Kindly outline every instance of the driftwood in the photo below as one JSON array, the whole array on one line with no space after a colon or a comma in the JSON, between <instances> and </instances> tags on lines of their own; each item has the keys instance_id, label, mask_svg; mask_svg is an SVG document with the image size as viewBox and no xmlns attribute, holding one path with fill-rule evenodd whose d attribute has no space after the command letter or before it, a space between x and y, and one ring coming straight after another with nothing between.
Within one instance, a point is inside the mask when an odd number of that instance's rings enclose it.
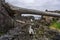
<instances>
[{"instance_id":1,"label":"driftwood","mask_svg":"<svg viewBox=\"0 0 60 40\"><path fill-rule=\"evenodd\" d=\"M20 13L21 14L33 14L46 16L56 17L60 17L60 14L59 13L47 12L36 10L29 9L23 8L19 7L21 8L17 8L12 6L11 9L16 11Z\"/></svg>"},{"instance_id":2,"label":"driftwood","mask_svg":"<svg viewBox=\"0 0 60 40\"><path fill-rule=\"evenodd\" d=\"M45 11L33 10L33 9L26 9L26 8L21 8L21 7L19 8L19 7L16 7L12 5L7 4L7 6L9 6L10 7L10 10L14 11L14 12L20 13L20 14L36 14L36 15L43 15L44 16L60 17L60 14L59 13L53 13L53 12L45 12ZM8 8L8 7L7 8Z\"/></svg>"},{"instance_id":3,"label":"driftwood","mask_svg":"<svg viewBox=\"0 0 60 40\"><path fill-rule=\"evenodd\" d=\"M23 8L19 7L21 8L17 7L16 7L8 3L4 3L2 2L3 5L9 13L11 17L12 16L16 13L15 12L22 14L33 14L46 16L51 16L56 17L60 17L60 14L59 13L47 12L36 10Z\"/></svg>"},{"instance_id":4,"label":"driftwood","mask_svg":"<svg viewBox=\"0 0 60 40\"><path fill-rule=\"evenodd\" d=\"M25 22L24 21L16 20L17 22L22 23L24 24Z\"/></svg>"},{"instance_id":5,"label":"driftwood","mask_svg":"<svg viewBox=\"0 0 60 40\"><path fill-rule=\"evenodd\" d=\"M5 30L5 32L9 29L15 25L13 23L14 21L12 17L14 16L15 12L16 11L21 13L19 14L24 14L22 13L26 14L24 13L31 14L41 15L46 16L44 15L48 16L59 17L60 17L60 14L56 13L45 12L37 10L34 10L22 8L17 8L8 4L4 2L1 1L3 0L0 0L0 26L1 30L0 28L1 31L0 32L3 32L4 30L4 28ZM25 22L18 21L17 22L23 23ZM6 30L5 27L6 28L7 28Z\"/></svg>"}]
</instances>

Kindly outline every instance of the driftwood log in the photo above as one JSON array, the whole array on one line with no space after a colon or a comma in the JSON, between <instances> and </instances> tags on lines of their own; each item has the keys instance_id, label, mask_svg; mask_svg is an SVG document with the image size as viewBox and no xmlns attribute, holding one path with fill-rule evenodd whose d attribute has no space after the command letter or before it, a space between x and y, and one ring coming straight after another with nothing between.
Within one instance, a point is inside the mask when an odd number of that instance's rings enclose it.
<instances>
[{"instance_id":1,"label":"driftwood log","mask_svg":"<svg viewBox=\"0 0 60 40\"><path fill-rule=\"evenodd\" d=\"M58 13L48 12L36 10L23 8L19 7L15 7L14 5L8 3L2 2L2 4L12 17L14 13L15 15L16 12L22 14L33 14L46 16L51 16L56 17L60 17L60 14Z\"/></svg>"},{"instance_id":2,"label":"driftwood log","mask_svg":"<svg viewBox=\"0 0 60 40\"><path fill-rule=\"evenodd\" d=\"M14 15L15 13L20 13L20 14L36 14L36 15L43 15L44 16L60 17L60 13L54 13L54 12L45 12L45 11L39 11L40 10L26 9L26 8L16 7L8 3L5 4L3 4L6 8L12 10L14 13L13 13ZM8 6L10 6L8 7ZM11 7L9 8L9 7ZM7 5L7 6L6 5Z\"/></svg>"}]
</instances>

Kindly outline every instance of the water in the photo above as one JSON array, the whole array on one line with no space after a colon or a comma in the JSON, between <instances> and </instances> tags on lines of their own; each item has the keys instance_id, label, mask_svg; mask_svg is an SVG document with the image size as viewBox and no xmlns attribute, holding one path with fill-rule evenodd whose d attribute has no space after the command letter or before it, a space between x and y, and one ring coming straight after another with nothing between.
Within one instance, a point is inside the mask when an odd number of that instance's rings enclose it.
<instances>
[{"instance_id":1,"label":"water","mask_svg":"<svg viewBox=\"0 0 60 40\"><path fill-rule=\"evenodd\" d=\"M42 16L40 15L28 14L23 14L20 16L32 16L36 19L34 20L38 20L41 19Z\"/></svg>"}]
</instances>

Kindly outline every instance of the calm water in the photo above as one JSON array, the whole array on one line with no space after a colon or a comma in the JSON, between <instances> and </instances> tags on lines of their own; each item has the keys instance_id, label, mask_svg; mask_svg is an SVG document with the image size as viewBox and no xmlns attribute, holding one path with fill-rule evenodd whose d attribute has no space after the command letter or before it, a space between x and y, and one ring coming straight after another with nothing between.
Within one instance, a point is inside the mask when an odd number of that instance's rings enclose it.
<instances>
[{"instance_id":1,"label":"calm water","mask_svg":"<svg viewBox=\"0 0 60 40\"><path fill-rule=\"evenodd\" d=\"M36 20L41 19L42 16L40 15L28 14L23 14L20 16L33 16Z\"/></svg>"}]
</instances>

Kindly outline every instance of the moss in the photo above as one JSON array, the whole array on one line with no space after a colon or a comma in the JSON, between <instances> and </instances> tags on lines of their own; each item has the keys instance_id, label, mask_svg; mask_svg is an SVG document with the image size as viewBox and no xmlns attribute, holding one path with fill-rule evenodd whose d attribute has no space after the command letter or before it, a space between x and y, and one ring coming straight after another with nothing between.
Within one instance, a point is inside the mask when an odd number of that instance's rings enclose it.
<instances>
[{"instance_id":1,"label":"moss","mask_svg":"<svg viewBox=\"0 0 60 40\"><path fill-rule=\"evenodd\" d=\"M60 29L60 23L56 23L58 22L54 23L54 25L52 25L58 29Z\"/></svg>"},{"instance_id":2,"label":"moss","mask_svg":"<svg viewBox=\"0 0 60 40\"><path fill-rule=\"evenodd\" d=\"M0 35L3 35L4 33L5 32L0 32Z\"/></svg>"},{"instance_id":3,"label":"moss","mask_svg":"<svg viewBox=\"0 0 60 40\"><path fill-rule=\"evenodd\" d=\"M50 27L52 28L59 29L60 29L60 22L54 22Z\"/></svg>"}]
</instances>

